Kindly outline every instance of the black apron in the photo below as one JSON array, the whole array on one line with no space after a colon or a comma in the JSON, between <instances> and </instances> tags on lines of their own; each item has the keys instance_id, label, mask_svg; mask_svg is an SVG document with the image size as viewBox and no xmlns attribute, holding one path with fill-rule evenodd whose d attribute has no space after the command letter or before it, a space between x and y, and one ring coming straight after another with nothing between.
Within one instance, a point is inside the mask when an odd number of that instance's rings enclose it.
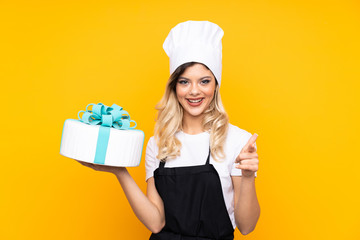
<instances>
[{"instance_id":1,"label":"black apron","mask_svg":"<svg viewBox=\"0 0 360 240\"><path fill-rule=\"evenodd\" d=\"M168 168L164 168L165 162L160 162L159 166L154 172L154 179L156 188L164 203L165 217L166 222L164 228L157 234L151 233L150 240L219 240L234 240L234 229L226 208L219 176L213 165L209 164L210 154L210 149L205 165Z\"/></svg>"}]
</instances>

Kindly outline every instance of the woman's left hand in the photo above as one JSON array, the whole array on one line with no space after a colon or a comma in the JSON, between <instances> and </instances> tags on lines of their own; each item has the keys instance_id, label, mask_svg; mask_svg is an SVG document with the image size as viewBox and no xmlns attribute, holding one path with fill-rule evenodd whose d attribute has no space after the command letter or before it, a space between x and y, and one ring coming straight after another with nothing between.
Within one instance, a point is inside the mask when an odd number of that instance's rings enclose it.
<instances>
[{"instance_id":1,"label":"woman's left hand","mask_svg":"<svg viewBox=\"0 0 360 240\"><path fill-rule=\"evenodd\" d=\"M255 175L255 173L258 169L258 165L259 161L258 158L258 154L256 153L255 142L258 136L257 133L253 134L245 145L242 149L240 153L237 157L235 161L235 163L240 163L236 165L236 169L237 168L242 170L242 176L247 177L251 177Z\"/></svg>"}]
</instances>

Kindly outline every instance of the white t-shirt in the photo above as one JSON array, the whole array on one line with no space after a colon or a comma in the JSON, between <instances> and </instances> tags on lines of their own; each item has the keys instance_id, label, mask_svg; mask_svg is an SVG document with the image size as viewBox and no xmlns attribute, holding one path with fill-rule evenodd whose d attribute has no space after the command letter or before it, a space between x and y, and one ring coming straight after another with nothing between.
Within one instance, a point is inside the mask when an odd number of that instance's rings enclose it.
<instances>
[{"instance_id":1,"label":"white t-shirt","mask_svg":"<svg viewBox=\"0 0 360 240\"><path fill-rule=\"evenodd\" d=\"M252 134L229 123L228 133L224 147L224 151L226 155L224 162L217 162L210 156L210 162L215 168L219 174L226 207L230 218L234 228L236 227L234 213L234 194L231 176L241 176L241 169L235 168L235 160L244 146L252 135ZM164 167L175 167L186 166L205 165L209 151L210 135L208 132L203 132L192 136L181 131L176 133L176 137L182 142L181 155L175 159L168 159ZM158 168L160 161L156 157L158 153L158 148L153 135L149 140L146 149L145 162L146 176L146 180L151 177L153 177L154 170ZM255 171L255 177L258 175Z\"/></svg>"}]
</instances>

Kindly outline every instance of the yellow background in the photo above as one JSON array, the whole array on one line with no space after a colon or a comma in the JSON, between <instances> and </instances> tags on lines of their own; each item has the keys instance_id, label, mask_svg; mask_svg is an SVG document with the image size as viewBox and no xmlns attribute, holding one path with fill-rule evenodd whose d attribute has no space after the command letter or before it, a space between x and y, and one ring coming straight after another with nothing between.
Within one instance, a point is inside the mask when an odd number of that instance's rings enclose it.
<instances>
[{"instance_id":1,"label":"yellow background","mask_svg":"<svg viewBox=\"0 0 360 240\"><path fill-rule=\"evenodd\" d=\"M35 1L0 1L0 45L1 59L0 65L2 122L1 126L0 209L0 239L148 239L150 233L134 215L116 178L108 173L97 172L59 154L62 129L65 119L76 118L79 110L84 110L88 103L118 104L124 107L145 133L145 146L152 135L156 113L154 107L162 96L169 73L169 60L161 46L171 28L180 22L188 20L207 20L217 23L225 32L223 39L223 69L221 93L231 123L259 136L257 142L260 163L256 183L257 193L261 208L261 216L254 232L243 237L237 229L235 239L348 239L360 239L359 156L359 107L360 1L125 1ZM142 190L146 192L144 154L140 166L128 169Z\"/></svg>"}]
</instances>

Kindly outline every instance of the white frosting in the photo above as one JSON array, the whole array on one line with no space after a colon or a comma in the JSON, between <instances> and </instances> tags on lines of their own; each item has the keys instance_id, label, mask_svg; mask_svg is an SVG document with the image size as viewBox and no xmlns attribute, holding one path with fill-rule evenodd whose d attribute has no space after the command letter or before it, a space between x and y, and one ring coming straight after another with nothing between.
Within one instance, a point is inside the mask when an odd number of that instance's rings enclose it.
<instances>
[{"instance_id":1,"label":"white frosting","mask_svg":"<svg viewBox=\"0 0 360 240\"><path fill-rule=\"evenodd\" d=\"M100 125L91 125L72 119L67 119L64 124L60 150L60 154L70 158L86 162L93 163L95 156L98 138L99 129ZM136 166L140 164L144 140L144 133L140 130L119 130L114 128L110 128L110 132L106 155L104 165L113 166L123 166L127 167Z\"/></svg>"}]
</instances>

